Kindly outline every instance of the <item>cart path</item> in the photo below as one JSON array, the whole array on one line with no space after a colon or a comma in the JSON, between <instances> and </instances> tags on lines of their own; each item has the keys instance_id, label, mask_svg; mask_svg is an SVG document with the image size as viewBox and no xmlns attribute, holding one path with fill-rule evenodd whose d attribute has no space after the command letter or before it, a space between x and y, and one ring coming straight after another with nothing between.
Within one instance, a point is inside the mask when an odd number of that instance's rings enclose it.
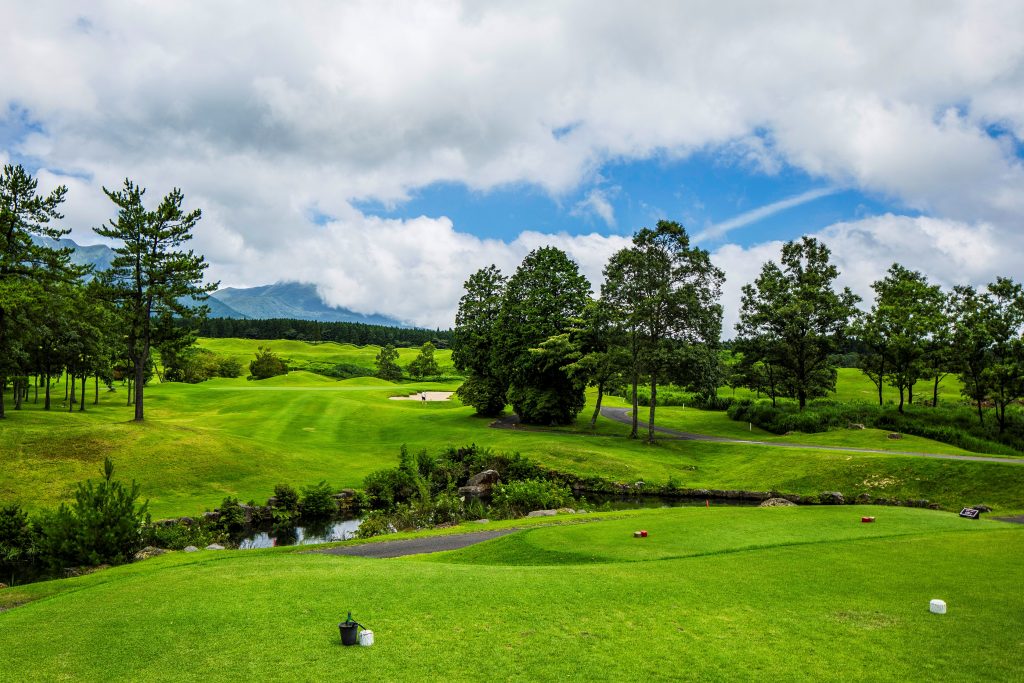
<instances>
[{"instance_id":1,"label":"cart path","mask_svg":"<svg viewBox=\"0 0 1024 683\"><path fill-rule=\"evenodd\" d=\"M310 551L311 553L354 556L369 558L390 558L460 549L475 544L512 533L521 529L512 528L506 529L465 533L369 543L360 545L340 546Z\"/></svg>"},{"instance_id":2,"label":"cart path","mask_svg":"<svg viewBox=\"0 0 1024 683\"><path fill-rule=\"evenodd\" d=\"M781 448L799 448L832 451L905 456L964 461L989 462L1016 465L1024 465L1024 458L943 454L911 451L888 450L851 447L747 440L693 433L655 426L654 431L676 440L683 440L761 446ZM601 407L601 416L628 425L632 425L631 409ZM513 414L495 420L490 426L499 429L521 429L517 415ZM535 431L582 436L598 436L593 434L577 434L560 430L546 430L542 428L528 427L522 431ZM646 424L641 420L640 425L646 430Z\"/></svg>"}]
</instances>

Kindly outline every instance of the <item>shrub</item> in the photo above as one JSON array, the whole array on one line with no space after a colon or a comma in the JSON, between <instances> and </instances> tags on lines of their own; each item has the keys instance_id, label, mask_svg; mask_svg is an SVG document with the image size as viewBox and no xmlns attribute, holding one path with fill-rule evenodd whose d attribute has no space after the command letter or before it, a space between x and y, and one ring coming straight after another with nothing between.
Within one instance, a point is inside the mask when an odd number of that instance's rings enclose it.
<instances>
[{"instance_id":1,"label":"shrub","mask_svg":"<svg viewBox=\"0 0 1024 683\"><path fill-rule=\"evenodd\" d=\"M286 522L291 520L298 515L299 509L299 495L295 488L287 484L279 484L274 487L274 500L272 506L272 515L275 522Z\"/></svg>"},{"instance_id":2,"label":"shrub","mask_svg":"<svg viewBox=\"0 0 1024 683\"><path fill-rule=\"evenodd\" d=\"M383 511L375 511L368 514L361 523L356 533L357 538L367 538L396 532L392 526L387 514Z\"/></svg>"},{"instance_id":3,"label":"shrub","mask_svg":"<svg viewBox=\"0 0 1024 683\"><path fill-rule=\"evenodd\" d=\"M250 362L249 368L251 377L256 380L264 379L280 375L288 374L288 365L283 361L267 347L259 346L254 360Z\"/></svg>"},{"instance_id":4,"label":"shrub","mask_svg":"<svg viewBox=\"0 0 1024 683\"><path fill-rule=\"evenodd\" d=\"M219 357L217 363L217 373L220 377L231 378L236 378L242 375L243 367L241 361L230 357Z\"/></svg>"},{"instance_id":5,"label":"shrub","mask_svg":"<svg viewBox=\"0 0 1024 683\"><path fill-rule=\"evenodd\" d=\"M521 516L533 510L565 507L575 502L569 489L551 481L536 479L519 480L496 484L492 492L493 500L493 508L500 512L503 516L510 517Z\"/></svg>"},{"instance_id":6,"label":"shrub","mask_svg":"<svg viewBox=\"0 0 1024 683\"><path fill-rule=\"evenodd\" d=\"M333 496L333 491L326 481L322 480L316 485L302 488L302 498L299 504L301 516L305 519L322 519L331 517L337 513L338 507L337 502Z\"/></svg>"},{"instance_id":7,"label":"shrub","mask_svg":"<svg viewBox=\"0 0 1024 683\"><path fill-rule=\"evenodd\" d=\"M136 506L140 490L134 480L130 488L124 487L120 482L112 480L113 464L108 457L104 462L103 478L97 485L90 481L78 485L73 505L61 504L57 511L43 518L42 524L41 552L53 569L79 565L116 564L126 562L142 547L143 539L141 530L148 503Z\"/></svg>"},{"instance_id":8,"label":"shrub","mask_svg":"<svg viewBox=\"0 0 1024 683\"><path fill-rule=\"evenodd\" d=\"M239 502L237 498L227 497L222 501L219 512L218 526L228 532L233 532L240 531L246 528L247 524L247 516L245 510Z\"/></svg>"},{"instance_id":9,"label":"shrub","mask_svg":"<svg viewBox=\"0 0 1024 683\"><path fill-rule=\"evenodd\" d=\"M195 524L191 525L177 524L166 526L151 524L147 524L143 531L144 544L167 549L180 550L191 545L202 548L210 544L226 540L225 533L215 525L205 524Z\"/></svg>"}]
</instances>

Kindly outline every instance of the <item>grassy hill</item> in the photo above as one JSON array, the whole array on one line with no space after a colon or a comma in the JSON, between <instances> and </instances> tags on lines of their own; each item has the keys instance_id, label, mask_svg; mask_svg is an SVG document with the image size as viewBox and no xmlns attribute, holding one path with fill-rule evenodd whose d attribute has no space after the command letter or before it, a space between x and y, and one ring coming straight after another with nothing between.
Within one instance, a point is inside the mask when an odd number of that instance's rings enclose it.
<instances>
[{"instance_id":1,"label":"grassy hill","mask_svg":"<svg viewBox=\"0 0 1024 683\"><path fill-rule=\"evenodd\" d=\"M1 680L313 680L357 676L372 680L753 680L767 675L779 680L1016 680L1023 666L1020 647L1024 528L997 522L962 520L949 513L893 508L687 509L579 516L592 523L532 528L460 551L392 560L339 557L280 550L177 553L75 579L48 582L0 591L0 606L31 601L0 615ZM350 611L376 633L373 648L341 648L336 624ZM935 597L948 602L946 615L929 614L928 602ZM858 522L864 511L878 516L875 525ZM648 539L631 538L638 527L651 531Z\"/></svg>"},{"instance_id":2,"label":"grassy hill","mask_svg":"<svg viewBox=\"0 0 1024 683\"><path fill-rule=\"evenodd\" d=\"M389 401L389 396L421 390L454 390L458 382L394 384L371 378L338 381L304 371L268 380L216 379L197 385L166 383L147 388L147 422L134 424L121 387L114 394L102 393L100 406L87 405L87 413L43 412L37 403L11 413L0 431L0 500L18 502L32 509L53 506L69 496L77 482L96 476L104 457L113 457L121 477L138 479L155 517L198 513L217 506L226 495L263 501L278 482L301 486L325 479L336 487L356 487L369 472L396 464L401 445L432 450L473 443L506 451L518 451L550 467L583 475L595 475L626 482L665 482L671 477L682 486L731 489L774 490L806 494L830 490L906 499L928 499L950 508L983 502L1002 510L1024 510L1024 466L940 460L800 448L783 449L736 444L665 441L653 446L623 438L629 428L602 418L596 434L589 433L586 410L575 427L552 432L495 429L458 402ZM662 408L659 421L668 426L728 436L767 438L720 414L680 408ZM872 430L782 438L790 441L874 448L880 447L955 453L957 449L930 441L906 439L894 447ZM377 348L295 342L270 342L271 347L296 360L363 361L376 355ZM203 340L204 345L221 353L248 357L259 342L248 340ZM416 351L403 350L403 363Z\"/></svg>"}]
</instances>

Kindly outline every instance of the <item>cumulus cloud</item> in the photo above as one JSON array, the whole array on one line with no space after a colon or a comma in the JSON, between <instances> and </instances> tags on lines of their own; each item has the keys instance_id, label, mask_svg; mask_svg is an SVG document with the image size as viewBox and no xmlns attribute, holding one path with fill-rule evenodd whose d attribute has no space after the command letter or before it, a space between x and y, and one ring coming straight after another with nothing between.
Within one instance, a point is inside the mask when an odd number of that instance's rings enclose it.
<instances>
[{"instance_id":1,"label":"cumulus cloud","mask_svg":"<svg viewBox=\"0 0 1024 683\"><path fill-rule=\"evenodd\" d=\"M575 216L589 216L593 215L599 218L610 228L615 226L615 217L614 208L610 201L608 192L599 188L594 188L588 192L584 199L579 202L575 205L570 213Z\"/></svg>"},{"instance_id":2,"label":"cumulus cloud","mask_svg":"<svg viewBox=\"0 0 1024 683\"><path fill-rule=\"evenodd\" d=\"M862 298L862 307L868 308L875 295L870 284L883 277L891 263L898 262L910 269L921 271L933 282L948 289L957 284L980 284L993 281L996 275L1011 273L1019 268L1019 244L1015 240L1009 243L991 224L962 222L953 220L886 214L856 221L836 223L812 234L830 248L833 262L840 271L836 287L848 287ZM731 244L722 246L712 253L712 260L727 273L727 282L723 289L724 333L728 337L733 335L739 312L742 286L752 282L759 274L763 263L770 261L778 263L783 242L772 241L747 247Z\"/></svg>"},{"instance_id":3,"label":"cumulus cloud","mask_svg":"<svg viewBox=\"0 0 1024 683\"><path fill-rule=\"evenodd\" d=\"M432 182L456 182L481 191L523 182L559 196L594 182L603 163L704 153L725 155L767 174L789 164L828 184L876 193L929 218L886 216L826 229L854 273L865 271L861 258L910 261L932 255L935 277L988 277L997 264L1020 276L1020 264L1005 263L1005 253L1021 252L1018 221L1024 209L1024 170L1018 153L1024 121L1024 3L949 1L697 5L672 2L608 3L328 1L252 7L234 2L107 2L93 3L2 3L0 24L13 28L0 46L0 116L24 115L31 124L16 139L0 140L0 156L28 160L47 181L69 183L68 222L82 240L111 214L99 188L117 186L126 174L159 193L181 185L190 204L205 210L196 241L225 285L249 286L279 277L316 283L331 302L441 325L457 299L457 284L438 282L492 261L510 265L527 246L546 239L568 243L589 273L600 271L590 260L615 249L618 237L523 236L504 242L477 239L440 216L388 223L351 208L360 199L396 205ZM595 188L577 208L612 226L616 218L608 195ZM733 281L762 249L724 246L716 254L734 261ZM1002 243L1002 249L965 261L957 250ZM335 220L316 226L308 220L310 206ZM896 241L886 230L914 237Z\"/></svg>"}]
</instances>

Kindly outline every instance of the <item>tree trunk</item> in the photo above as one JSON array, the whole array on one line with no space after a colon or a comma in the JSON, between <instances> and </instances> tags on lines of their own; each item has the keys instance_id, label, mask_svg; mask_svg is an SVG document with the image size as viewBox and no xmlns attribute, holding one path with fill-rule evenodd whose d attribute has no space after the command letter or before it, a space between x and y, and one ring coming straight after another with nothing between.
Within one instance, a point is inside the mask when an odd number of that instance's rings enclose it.
<instances>
[{"instance_id":1,"label":"tree trunk","mask_svg":"<svg viewBox=\"0 0 1024 683\"><path fill-rule=\"evenodd\" d=\"M913 387L915 383L911 382L908 387L908 404L913 405L914 401L913 396Z\"/></svg>"},{"instance_id":2,"label":"tree trunk","mask_svg":"<svg viewBox=\"0 0 1024 683\"><path fill-rule=\"evenodd\" d=\"M1000 401L997 405L997 414L999 430L999 434L1002 435L1004 431L1005 427L1005 417L1006 403Z\"/></svg>"},{"instance_id":3,"label":"tree trunk","mask_svg":"<svg viewBox=\"0 0 1024 683\"><path fill-rule=\"evenodd\" d=\"M130 376L127 381L127 398L126 405L131 405L133 398L133 381Z\"/></svg>"},{"instance_id":4,"label":"tree trunk","mask_svg":"<svg viewBox=\"0 0 1024 683\"><path fill-rule=\"evenodd\" d=\"M6 387L7 380L5 376L0 376L0 419L5 418L5 410L4 395Z\"/></svg>"},{"instance_id":5,"label":"tree trunk","mask_svg":"<svg viewBox=\"0 0 1024 683\"><path fill-rule=\"evenodd\" d=\"M798 394L799 410L803 411L806 405L807 396L805 388L802 387L798 389Z\"/></svg>"},{"instance_id":6,"label":"tree trunk","mask_svg":"<svg viewBox=\"0 0 1024 683\"><path fill-rule=\"evenodd\" d=\"M19 377L15 377L13 381L13 387L14 409L19 411L21 408L22 391L21 380Z\"/></svg>"},{"instance_id":7,"label":"tree trunk","mask_svg":"<svg viewBox=\"0 0 1024 683\"><path fill-rule=\"evenodd\" d=\"M899 391L899 401L898 410L901 415L904 411L904 403L905 389L902 384L898 387Z\"/></svg>"},{"instance_id":8,"label":"tree trunk","mask_svg":"<svg viewBox=\"0 0 1024 683\"><path fill-rule=\"evenodd\" d=\"M99 397L98 374L94 375L95 387L95 392L94 405L98 405Z\"/></svg>"},{"instance_id":9,"label":"tree trunk","mask_svg":"<svg viewBox=\"0 0 1024 683\"><path fill-rule=\"evenodd\" d=\"M979 420L980 425L984 427L984 422L982 408L982 402L979 398L977 401L977 409Z\"/></svg>"},{"instance_id":10,"label":"tree trunk","mask_svg":"<svg viewBox=\"0 0 1024 683\"><path fill-rule=\"evenodd\" d=\"M635 439L638 438L638 387L639 379L638 374L634 373L632 380L632 429L629 438Z\"/></svg>"},{"instance_id":11,"label":"tree trunk","mask_svg":"<svg viewBox=\"0 0 1024 683\"><path fill-rule=\"evenodd\" d=\"M146 360L149 355L149 350L148 345L144 345L141 357L135 359L136 366L135 371L135 421L143 421L144 418L143 411L144 383L145 379L144 375L145 371Z\"/></svg>"},{"instance_id":12,"label":"tree trunk","mask_svg":"<svg viewBox=\"0 0 1024 683\"><path fill-rule=\"evenodd\" d=\"M69 392L69 412L73 411L73 407L76 402L76 376L70 369L68 372L68 379L66 383Z\"/></svg>"},{"instance_id":13,"label":"tree trunk","mask_svg":"<svg viewBox=\"0 0 1024 683\"><path fill-rule=\"evenodd\" d=\"M87 384L87 371L83 371L83 374L81 384L81 396L79 404L79 412L84 412L85 408Z\"/></svg>"},{"instance_id":14,"label":"tree trunk","mask_svg":"<svg viewBox=\"0 0 1024 683\"><path fill-rule=\"evenodd\" d=\"M595 408L590 424L591 428L594 429L600 412L603 397L604 381L598 383L597 387L598 389L598 393Z\"/></svg>"},{"instance_id":15,"label":"tree trunk","mask_svg":"<svg viewBox=\"0 0 1024 683\"><path fill-rule=\"evenodd\" d=\"M49 373L47 373L45 379L45 398L44 409L48 411L51 409L51 378Z\"/></svg>"},{"instance_id":16,"label":"tree trunk","mask_svg":"<svg viewBox=\"0 0 1024 683\"><path fill-rule=\"evenodd\" d=\"M64 402L66 403L68 399L68 383L64 375L63 369L61 373L60 380L64 383L65 389L65 397Z\"/></svg>"},{"instance_id":17,"label":"tree trunk","mask_svg":"<svg viewBox=\"0 0 1024 683\"><path fill-rule=\"evenodd\" d=\"M38 372L35 376L34 397L34 403L38 405L39 391L39 375Z\"/></svg>"},{"instance_id":18,"label":"tree trunk","mask_svg":"<svg viewBox=\"0 0 1024 683\"><path fill-rule=\"evenodd\" d=\"M932 406L933 408L937 407L938 399L938 391L940 379L938 374L936 374L934 382L933 393L933 402Z\"/></svg>"},{"instance_id":19,"label":"tree trunk","mask_svg":"<svg viewBox=\"0 0 1024 683\"><path fill-rule=\"evenodd\" d=\"M655 437L654 424L655 426L656 396L656 374L652 372L651 379L651 388L649 406L648 440L648 443L654 443Z\"/></svg>"},{"instance_id":20,"label":"tree trunk","mask_svg":"<svg viewBox=\"0 0 1024 683\"><path fill-rule=\"evenodd\" d=\"M879 405L881 408L884 404L883 397L883 393L884 381L881 368L880 369L878 385L878 395Z\"/></svg>"}]
</instances>

